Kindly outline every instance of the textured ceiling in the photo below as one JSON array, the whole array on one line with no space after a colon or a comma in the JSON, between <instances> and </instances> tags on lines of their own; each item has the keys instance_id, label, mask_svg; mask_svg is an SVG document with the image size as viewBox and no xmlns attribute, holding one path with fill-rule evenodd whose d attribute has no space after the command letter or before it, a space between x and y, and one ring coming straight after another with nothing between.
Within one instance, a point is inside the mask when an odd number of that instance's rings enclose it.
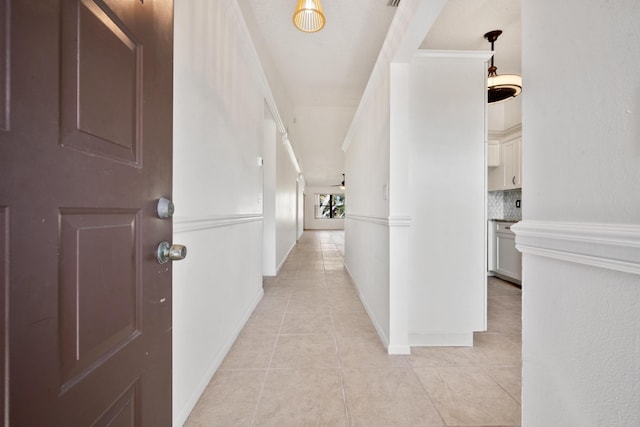
<instances>
[{"instance_id":1,"label":"textured ceiling","mask_svg":"<svg viewBox=\"0 0 640 427\"><path fill-rule=\"evenodd\" d=\"M292 105L294 118L286 124L292 144L300 161L307 184L313 186L339 184L344 170L344 156L340 148L365 87L397 7L387 7L387 0L322 0L327 25L320 32L308 34L297 30L291 22L296 0L238 0L254 39L261 38L257 43L261 56L268 56L285 87L285 91ZM501 28L504 32L496 43L496 62L499 74L520 73L520 0L450 0L423 43L422 48L437 49L490 50L490 46L483 37L484 32Z\"/></svg>"}]
</instances>

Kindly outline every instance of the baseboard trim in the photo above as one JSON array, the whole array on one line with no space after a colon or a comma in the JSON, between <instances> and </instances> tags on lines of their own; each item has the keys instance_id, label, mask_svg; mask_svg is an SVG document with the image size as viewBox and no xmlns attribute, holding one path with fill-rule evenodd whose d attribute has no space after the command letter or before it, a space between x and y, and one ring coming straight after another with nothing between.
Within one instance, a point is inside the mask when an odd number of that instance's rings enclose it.
<instances>
[{"instance_id":1,"label":"baseboard trim","mask_svg":"<svg viewBox=\"0 0 640 427\"><path fill-rule=\"evenodd\" d=\"M192 411L209 383L217 371L252 314L264 295L264 289L261 287L256 299L245 312L241 320L236 327L234 332L227 341L220 352L213 358L208 368L204 374L201 381L195 389L186 403L184 407L174 419L173 426L183 426Z\"/></svg>"},{"instance_id":2,"label":"baseboard trim","mask_svg":"<svg viewBox=\"0 0 640 427\"><path fill-rule=\"evenodd\" d=\"M445 346L468 347L473 346L473 332L466 333L409 333L409 342L411 347L438 347Z\"/></svg>"},{"instance_id":3,"label":"baseboard trim","mask_svg":"<svg viewBox=\"0 0 640 427\"><path fill-rule=\"evenodd\" d=\"M559 260L635 274L640 274L640 226L611 224L529 221L525 220L515 224L511 229L516 233L516 248L525 254L547 257Z\"/></svg>"},{"instance_id":4,"label":"baseboard trim","mask_svg":"<svg viewBox=\"0 0 640 427\"><path fill-rule=\"evenodd\" d=\"M410 355L411 353L411 346L407 345L388 345L387 350L389 355Z\"/></svg>"},{"instance_id":5,"label":"baseboard trim","mask_svg":"<svg viewBox=\"0 0 640 427\"><path fill-rule=\"evenodd\" d=\"M522 284L521 279L514 278L503 274L498 272L492 272L491 275L492 277L496 277L516 285L521 286Z\"/></svg>"},{"instance_id":6,"label":"baseboard trim","mask_svg":"<svg viewBox=\"0 0 640 427\"><path fill-rule=\"evenodd\" d=\"M372 323L381 342L385 348L389 351L390 346L389 341L389 337L387 336L375 317L366 300L363 296L350 270L345 263L344 267L351 279L355 286L358 297L366 311L368 316Z\"/></svg>"},{"instance_id":7,"label":"baseboard trim","mask_svg":"<svg viewBox=\"0 0 640 427\"><path fill-rule=\"evenodd\" d=\"M279 264L276 268L276 272L275 276L277 276L280 272L280 271L284 264L287 260L289 256L297 244L297 241L294 241L287 253Z\"/></svg>"}]
</instances>

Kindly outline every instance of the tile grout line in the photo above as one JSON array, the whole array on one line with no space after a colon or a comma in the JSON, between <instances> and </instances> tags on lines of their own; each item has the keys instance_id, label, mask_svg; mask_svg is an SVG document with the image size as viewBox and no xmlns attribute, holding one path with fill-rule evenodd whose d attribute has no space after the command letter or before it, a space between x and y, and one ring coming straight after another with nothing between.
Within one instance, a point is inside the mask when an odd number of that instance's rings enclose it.
<instances>
[{"instance_id":1,"label":"tile grout line","mask_svg":"<svg viewBox=\"0 0 640 427\"><path fill-rule=\"evenodd\" d=\"M265 371L260 391L254 412L254 416L250 425L255 426L257 421L258 415L258 411L263 397L267 379L273 360L280 336L280 333L282 329L286 315L288 306L291 299L290 295L287 299L287 303L283 312L281 321L276 338L267 367Z\"/></svg>"},{"instance_id":2,"label":"tile grout line","mask_svg":"<svg viewBox=\"0 0 640 427\"><path fill-rule=\"evenodd\" d=\"M424 385L415 371L413 364L409 361L409 364L411 372L420 386L424 391L427 397L431 403L438 414L442 421L442 426L447 426L447 423L445 419L437 405L435 403L432 397Z\"/></svg>"},{"instance_id":3,"label":"tile grout line","mask_svg":"<svg viewBox=\"0 0 640 427\"><path fill-rule=\"evenodd\" d=\"M343 401L344 407L344 412L346 419L347 425L351 426L351 421L349 412L348 407L348 402L346 394L343 371L343 367L338 344L337 339L337 335L334 320L334 311L332 307L330 307L329 312L329 316L331 324L332 337L333 337L337 360L338 360L338 372L340 377L340 381ZM326 275L327 271L325 266L325 284L328 288L328 284L326 282ZM339 258L344 266L344 259L342 256L338 258ZM323 250L323 264L325 259ZM338 250L335 247L334 250Z\"/></svg>"},{"instance_id":4,"label":"tile grout line","mask_svg":"<svg viewBox=\"0 0 640 427\"><path fill-rule=\"evenodd\" d=\"M338 363L338 371L340 379L341 388L344 408L344 412L346 419L347 425L351 425L350 415L349 415L347 398L346 393L344 381L343 369L342 362L338 345L337 339L337 335L335 327L333 315L334 311L330 306L329 313L329 317L331 325L331 334L334 342L334 346ZM327 286L326 277L327 271L325 267L324 271L325 275L325 286ZM324 252L323 250L323 267L325 261ZM344 260L342 256L340 258L344 265Z\"/></svg>"},{"instance_id":5,"label":"tile grout line","mask_svg":"<svg viewBox=\"0 0 640 427\"><path fill-rule=\"evenodd\" d=\"M498 380L493 377L487 370L487 368L497 368L495 367L480 367L483 372L499 387L510 397L513 399L515 403L519 405L521 410L521 405L520 401L513 396L506 388L502 386Z\"/></svg>"},{"instance_id":6,"label":"tile grout line","mask_svg":"<svg viewBox=\"0 0 640 427\"><path fill-rule=\"evenodd\" d=\"M450 403L438 400L440 406L436 406L434 399L439 398L439 391L434 389L432 396L427 389L431 384L428 376L424 378L425 382L421 381L421 375L417 372L432 369L436 371L442 371L441 375L445 375L447 368L457 369L465 367L478 369L477 373L486 376L488 381L496 387L496 392L506 393L521 410L523 405L506 389L510 387L515 394L517 387L511 387L515 380L515 371L507 371L506 368L519 368L521 373L522 366L521 359L517 366L510 349L514 346L521 348L521 339L516 331L510 332L502 329L502 322L513 322L512 316L506 316L502 319L493 319L498 323L488 331L480 334L487 337L486 343L489 347L482 346L482 362L458 363L447 356L441 360L437 355L431 356L429 351L414 361L407 358L401 366L394 366L378 365L375 361L371 364L365 362L368 358L357 357L351 358L356 353L352 354L351 341L363 339L363 336L369 333L359 328L351 328L356 320L348 317L342 318L342 313L352 313L351 306L340 303L348 295L339 290L345 289L344 282L340 278L342 273L337 270L336 257L326 258L324 250L314 250L321 242L315 236L313 240L304 240L303 251L291 251L295 262L287 265L286 277L281 277L273 281L290 287L288 295L268 295L272 298L281 299L276 303L269 302L266 306L271 306L267 313L277 321L278 311L282 314L277 332L273 321L268 325L269 334L262 333L262 335L271 335L267 341L272 341L272 351L268 355L268 348L261 352L263 361L260 366L264 367L225 369L229 371L244 371L252 379L253 399L257 399L255 404L244 408L243 415L246 425L254 427L266 422L278 421L270 416L296 415L311 421L309 416L317 412L310 412L302 407L286 403L287 412L283 412L281 407L275 414L270 406L273 395L277 396L286 390L281 387L273 388L278 382L273 382L280 376L293 369L287 365L280 367L274 367L275 354L286 356L292 351L281 352L288 336L292 337L305 335L310 336L312 341L316 340L315 336L330 334L334 348L323 346L326 351L317 351L313 353L322 356L327 351L334 351L337 364L332 366L299 368L303 370L311 369L319 371L318 377L328 376L331 380L331 391L340 386L343 402L343 412L339 407L339 395L334 394L334 408L332 420L336 422L341 415L347 418L340 425L354 427L360 420L359 416L355 419L351 419L349 403L358 403L359 391L353 388L351 374L347 375L344 371L350 369L355 371L367 369L378 371L382 368L395 369L399 368L410 369L409 378L414 377L419 383L414 393L417 397L422 395L421 389L427 398L421 405L431 404L439 416L441 425L451 427L444 418L443 414L448 416ZM328 303L327 310L318 313L324 313L319 322L310 327L311 332L283 333L287 331L306 330L298 328L295 324L304 324L306 318L298 319L294 318L298 312L289 313L288 308L316 310L324 303L324 296L319 289L338 291L327 293ZM502 312L511 308L507 297L512 298L510 293L509 295L499 295L498 300L505 304L492 304L491 309L497 312ZM498 353L495 357L488 357L494 353L494 348L490 344L495 343L499 344L495 351L504 347L505 356L510 355L507 359L500 356L504 353ZM294 297L294 293L300 293L299 298L303 295L309 301L300 307ZM486 424L481 424L477 418L467 420L469 427L479 427ZM311 264L315 265L318 260L322 260L322 270L310 270ZM304 294L306 287L315 287L319 292L308 295ZM350 378L350 391L349 396L346 389L346 378ZM213 421L217 414L206 414L208 420ZM333 376L336 372L336 365L340 381L339 385ZM314 403L312 408L321 409L326 406ZM416 419L416 423L411 425L427 427ZM313 417L316 424L323 417L318 413L318 418ZM456 425L461 420L451 419L451 423ZM322 328L326 333L316 333L318 328ZM266 388L266 380L270 380L270 389ZM466 407L465 403L459 402L461 406L454 406L458 408ZM336 278L335 287L329 286L329 282L333 282ZM354 415L359 414L358 408L354 408ZM429 364L421 367L421 360ZM326 251L332 251L334 247L327 247ZM495 368L494 376L488 372ZM368 416L370 408L366 414L362 412L361 416ZM344 326L339 334L337 327ZM291 325L291 329L284 328L284 325ZM350 279L350 288L355 285ZM233 419L225 416L225 420L229 421ZM259 411L262 406L263 410L261 417ZM222 405L217 408L224 408L224 401ZM503 378L502 384L497 380ZM337 315L339 322L334 321ZM344 265L344 256L341 263ZM518 298L518 294L512 297ZM369 353L361 353L365 356ZM261 380L260 374L264 375ZM435 424L439 422L434 419ZM290 313L292 317L288 319ZM314 322L318 319L313 318ZM286 339L280 342L282 338ZM249 409L254 406L253 410Z\"/></svg>"},{"instance_id":7,"label":"tile grout line","mask_svg":"<svg viewBox=\"0 0 640 427\"><path fill-rule=\"evenodd\" d=\"M340 378L341 388L344 407L344 411L346 419L347 425L352 425L349 412L348 407L348 401L346 393L342 361L337 340L337 333L335 327L333 315L334 310L330 308L329 312L332 334L334 341L335 349L338 362L338 370Z\"/></svg>"}]
</instances>

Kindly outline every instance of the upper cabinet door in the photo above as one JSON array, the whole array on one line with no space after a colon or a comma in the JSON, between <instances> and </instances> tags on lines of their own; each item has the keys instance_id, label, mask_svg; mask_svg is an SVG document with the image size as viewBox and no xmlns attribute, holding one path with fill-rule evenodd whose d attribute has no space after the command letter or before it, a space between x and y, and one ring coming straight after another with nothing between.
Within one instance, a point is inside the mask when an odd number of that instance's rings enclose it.
<instances>
[{"instance_id":1,"label":"upper cabinet door","mask_svg":"<svg viewBox=\"0 0 640 427\"><path fill-rule=\"evenodd\" d=\"M521 138L504 143L502 146L502 156L504 163L503 185L503 189L514 189L522 187L521 170Z\"/></svg>"},{"instance_id":2,"label":"upper cabinet door","mask_svg":"<svg viewBox=\"0 0 640 427\"><path fill-rule=\"evenodd\" d=\"M500 191L504 190L517 189L522 187L521 167L521 138L517 138L499 145L499 164L495 166L488 162L488 171L488 191Z\"/></svg>"}]
</instances>

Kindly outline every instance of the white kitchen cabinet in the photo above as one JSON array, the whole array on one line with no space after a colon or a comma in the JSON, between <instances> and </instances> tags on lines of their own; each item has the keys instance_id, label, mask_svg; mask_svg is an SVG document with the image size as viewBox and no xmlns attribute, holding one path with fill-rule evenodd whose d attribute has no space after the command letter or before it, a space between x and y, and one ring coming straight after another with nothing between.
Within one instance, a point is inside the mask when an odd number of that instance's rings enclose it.
<instances>
[{"instance_id":1,"label":"white kitchen cabinet","mask_svg":"<svg viewBox=\"0 0 640 427\"><path fill-rule=\"evenodd\" d=\"M512 139L502 143L495 145L495 141L489 141L487 147L488 151L487 160L488 171L487 176L487 183L488 191L498 191L516 189L522 187L521 161L522 141L519 137L516 139ZM498 149L499 153L498 157L499 161L495 164L496 155L494 150Z\"/></svg>"},{"instance_id":2,"label":"white kitchen cabinet","mask_svg":"<svg viewBox=\"0 0 640 427\"><path fill-rule=\"evenodd\" d=\"M494 220L490 220L486 223L488 224L487 231L487 270L490 272L494 272L496 269L496 231L497 224Z\"/></svg>"},{"instance_id":3,"label":"white kitchen cabinet","mask_svg":"<svg viewBox=\"0 0 640 427\"><path fill-rule=\"evenodd\" d=\"M503 189L514 189L522 187L521 168L521 153L522 143L520 138L503 143L501 149L504 166L503 173Z\"/></svg>"},{"instance_id":4,"label":"white kitchen cabinet","mask_svg":"<svg viewBox=\"0 0 640 427\"><path fill-rule=\"evenodd\" d=\"M501 162L500 161L500 145L499 141L492 140L487 142L487 166L490 168L495 167L499 167Z\"/></svg>"},{"instance_id":5,"label":"white kitchen cabinet","mask_svg":"<svg viewBox=\"0 0 640 427\"><path fill-rule=\"evenodd\" d=\"M515 248L515 234L511 231L511 227L515 222L497 222L492 221L495 231L495 245L493 249L495 250L495 264L493 272L500 277L514 282L520 285L521 281L522 261L522 254Z\"/></svg>"},{"instance_id":6,"label":"white kitchen cabinet","mask_svg":"<svg viewBox=\"0 0 640 427\"><path fill-rule=\"evenodd\" d=\"M504 164L501 163L498 167L494 167L488 168L488 172L487 179L488 177L487 188L488 191L495 191L504 190L503 185L504 177L503 179L504 171Z\"/></svg>"}]
</instances>

